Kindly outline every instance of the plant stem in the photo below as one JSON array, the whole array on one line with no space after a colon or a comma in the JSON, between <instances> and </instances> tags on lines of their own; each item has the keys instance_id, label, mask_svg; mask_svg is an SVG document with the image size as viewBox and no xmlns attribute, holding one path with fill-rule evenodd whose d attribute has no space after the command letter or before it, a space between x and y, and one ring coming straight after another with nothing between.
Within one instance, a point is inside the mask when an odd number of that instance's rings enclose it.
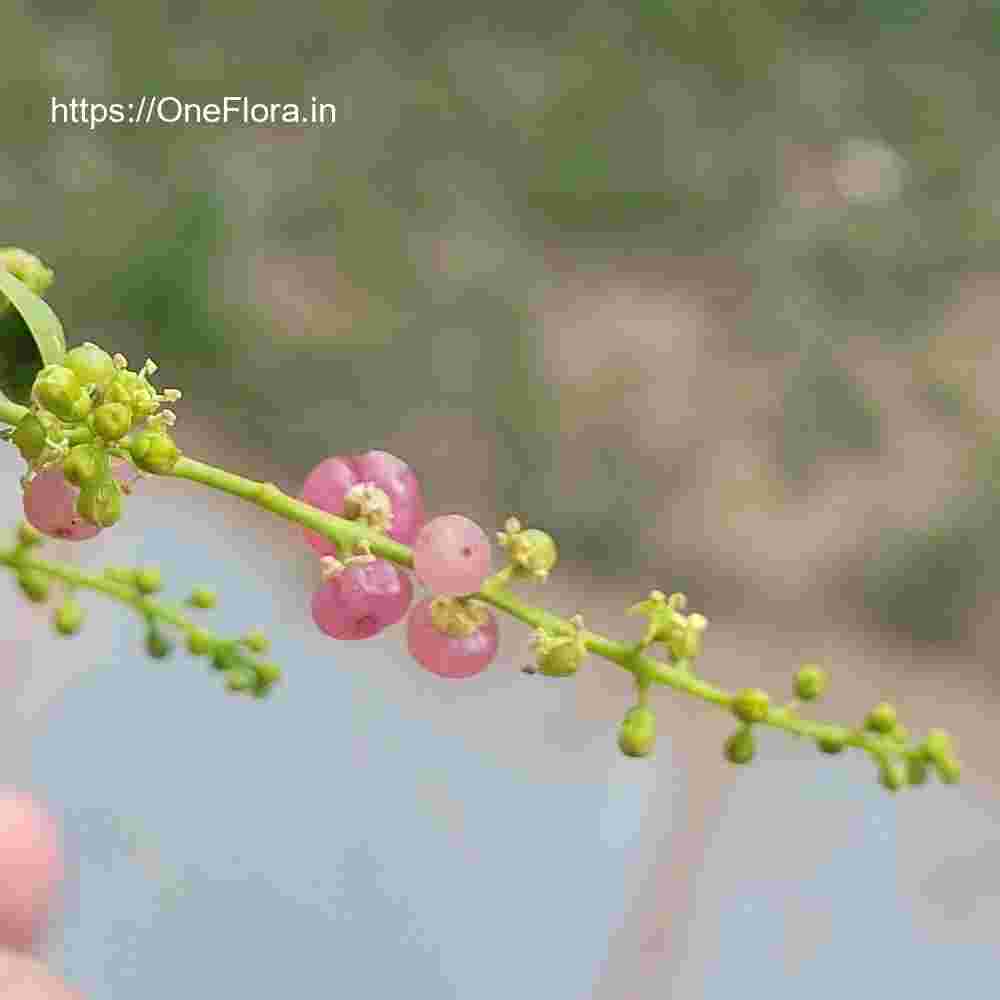
<instances>
[{"instance_id":1,"label":"plant stem","mask_svg":"<svg viewBox=\"0 0 1000 1000\"><path fill-rule=\"evenodd\" d=\"M360 541L367 540L374 554L406 569L413 569L413 553L408 547L357 523L319 510L284 493L273 483L255 481L182 456L170 475L202 484L251 502L334 541L345 552L351 552ZM610 639L587 629L583 634L586 649L632 672L639 684L654 683L669 686L711 704L727 709L732 705L734 694L696 677L684 661L672 666L640 652L635 645ZM878 756L906 751L906 747L889 737L837 725L804 719L783 707L771 707L761 724L784 730L798 736L813 739L835 739ZM504 586L497 574L485 581L482 590L471 596L507 613L530 626L559 634L575 635L574 626L567 620L523 601Z\"/></svg>"}]
</instances>

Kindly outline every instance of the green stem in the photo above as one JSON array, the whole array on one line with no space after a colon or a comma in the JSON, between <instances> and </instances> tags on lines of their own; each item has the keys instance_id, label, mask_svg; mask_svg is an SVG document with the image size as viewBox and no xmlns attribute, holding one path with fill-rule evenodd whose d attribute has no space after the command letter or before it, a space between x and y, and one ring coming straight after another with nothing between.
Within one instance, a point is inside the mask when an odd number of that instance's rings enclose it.
<instances>
[{"instance_id":1,"label":"green stem","mask_svg":"<svg viewBox=\"0 0 1000 1000\"><path fill-rule=\"evenodd\" d=\"M196 630L212 635L185 617L178 608L163 604L140 592L135 588L108 576L89 573L67 563L38 559L25 553L21 547L0 549L0 564L19 570L34 570L61 581L71 587L82 587L108 596L133 609L145 620L152 618L161 620L189 634ZM213 637L216 642L223 641Z\"/></svg>"},{"instance_id":2,"label":"green stem","mask_svg":"<svg viewBox=\"0 0 1000 1000\"><path fill-rule=\"evenodd\" d=\"M172 476L193 481L249 501L282 517L312 530L336 543L342 551L351 552L361 540L367 540L374 554L407 569L413 569L412 551L407 547L358 523L319 510L285 494L274 483L254 481L189 458L180 458L172 472ZM616 641L586 629L583 640L587 649L631 672L640 684L655 683L668 686L709 703L727 709L732 705L734 694L699 678L688 669L685 660L671 666L638 651L635 644ZM891 738L834 724L803 719L783 707L772 707L760 725L767 725L810 739L834 739L877 755L905 752L906 747ZM522 601L504 585L505 578L502 571L485 581L481 590L472 596L491 605L530 626L558 634L575 635L575 628L568 620Z\"/></svg>"},{"instance_id":3,"label":"green stem","mask_svg":"<svg viewBox=\"0 0 1000 1000\"><path fill-rule=\"evenodd\" d=\"M411 549L354 521L328 514L283 493L275 484L252 480L183 456L170 474L176 478L187 479L246 500L334 541L342 552L351 552L365 539L374 554L408 570L414 568ZM728 710L735 694L696 677L683 659L672 666L647 655L636 644L617 641L588 630L583 633L586 649L631 672L641 688L654 683L670 687L708 703ZM814 740L827 739L863 749L877 757L907 752L906 746L889 737L839 725L803 719L785 707L771 707L761 724ZM152 604L126 586L81 572L69 566L13 556L13 550L0 553L0 563L34 568L73 584L104 592L144 612L152 606L156 616L188 632L195 627L176 610ZM475 597L535 628L557 634L574 635L574 626L567 620L521 600L505 586L508 574L503 571L487 579ZM28 412L26 408L0 397L0 421L14 425Z\"/></svg>"}]
</instances>

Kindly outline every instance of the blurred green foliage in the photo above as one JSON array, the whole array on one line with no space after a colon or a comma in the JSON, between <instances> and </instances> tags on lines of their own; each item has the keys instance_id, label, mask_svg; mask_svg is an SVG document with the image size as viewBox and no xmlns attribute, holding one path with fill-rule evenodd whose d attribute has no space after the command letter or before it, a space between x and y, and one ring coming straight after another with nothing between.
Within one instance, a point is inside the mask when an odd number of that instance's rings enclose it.
<instances>
[{"instance_id":1,"label":"blurred green foliage","mask_svg":"<svg viewBox=\"0 0 1000 1000\"><path fill-rule=\"evenodd\" d=\"M498 506L562 525L560 543L611 574L635 558L636 519L656 508L663 484L645 476L627 429L594 454L576 496L558 496L544 478L560 461L559 392L542 363L535 306L561 277L550 261L554 250L570 271L612 269L634 258L663 261L675 256L739 262L753 290L747 314L732 333L733 348L793 360L784 391L785 422L776 440L789 479L802 478L830 452L880 447L879 406L837 359L837 347L861 335L917 351L965 274L994 267L1000 228L1000 173L994 140L1000 21L997 4L816 0L634 0L620 4L522 4L287 1L281 5L110 0L81 7L61 0L15 0L4 13L5 141L0 156L2 239L40 252L59 275L51 297L73 341L91 335L154 356L191 397L204 393L239 418L239 432L269 440L281 429L281 456L294 476L327 451L366 447L427 404L474 413L496 433ZM237 126L51 127L46 120L51 96L129 100L146 93L204 102L242 93L254 100L332 100L339 120L332 129L256 129ZM806 204L785 153L795 147L835 163L858 139L897 158L883 167L898 192ZM327 259L329 311L347 319L335 334L298 336L275 320L274 296L290 279L276 270L300 258ZM884 620L916 632L927 624L926 601L914 584L893 588L901 556L875 572L868 601ZM947 522L948 557L909 555L934 593L963 577L982 538ZM353 305L337 290L341 279L359 296Z\"/></svg>"}]
</instances>

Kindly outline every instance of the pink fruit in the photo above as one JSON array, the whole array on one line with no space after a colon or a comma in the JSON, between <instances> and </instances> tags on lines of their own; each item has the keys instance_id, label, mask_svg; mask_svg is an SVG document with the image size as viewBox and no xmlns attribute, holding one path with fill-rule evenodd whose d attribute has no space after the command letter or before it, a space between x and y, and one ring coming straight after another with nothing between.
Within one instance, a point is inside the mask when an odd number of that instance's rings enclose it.
<instances>
[{"instance_id":1,"label":"pink fruit","mask_svg":"<svg viewBox=\"0 0 1000 1000\"><path fill-rule=\"evenodd\" d=\"M0 790L0 887L0 946L26 951L34 947L45 929L57 889L63 875L63 865L57 828L53 819L40 805L27 795L8 789Z\"/></svg>"},{"instance_id":2,"label":"pink fruit","mask_svg":"<svg viewBox=\"0 0 1000 1000\"><path fill-rule=\"evenodd\" d=\"M412 601L412 586L407 575L385 560L376 560L372 563L352 565L323 583L313 596L311 608L314 621L323 632L337 639L365 639L373 636L402 619Z\"/></svg>"},{"instance_id":3,"label":"pink fruit","mask_svg":"<svg viewBox=\"0 0 1000 1000\"><path fill-rule=\"evenodd\" d=\"M44 534L60 539L74 541L86 540L95 537L102 529L82 518L76 511L76 501L80 490L67 482L59 466L50 466L35 477L28 485L23 495L23 507L26 520ZM112 473L120 483L130 482L133 475L132 467L126 462L114 462Z\"/></svg>"},{"instance_id":4,"label":"pink fruit","mask_svg":"<svg viewBox=\"0 0 1000 1000\"><path fill-rule=\"evenodd\" d=\"M437 595L464 595L477 592L490 571L491 555L489 540L481 527L462 515L453 514L432 518L419 532L413 546L414 568L420 581Z\"/></svg>"},{"instance_id":5,"label":"pink fruit","mask_svg":"<svg viewBox=\"0 0 1000 1000\"><path fill-rule=\"evenodd\" d=\"M402 544L411 544L424 522L425 517L422 494L416 476L402 460L384 451L371 451L361 454L327 458L318 464L306 477L301 496L306 503L337 516L344 516L345 499L351 489L369 483L383 492L388 501L391 512L391 523L385 533ZM333 542L305 528L306 541L321 555L336 555L336 549Z\"/></svg>"},{"instance_id":6,"label":"pink fruit","mask_svg":"<svg viewBox=\"0 0 1000 1000\"><path fill-rule=\"evenodd\" d=\"M495 658L498 647L498 628L494 616L487 609L484 624L470 634L462 636L451 635L438 629L432 618L431 601L424 599L414 605L407 620L407 641L410 654L425 668L438 676L450 678L466 678L482 672Z\"/></svg>"}]
</instances>

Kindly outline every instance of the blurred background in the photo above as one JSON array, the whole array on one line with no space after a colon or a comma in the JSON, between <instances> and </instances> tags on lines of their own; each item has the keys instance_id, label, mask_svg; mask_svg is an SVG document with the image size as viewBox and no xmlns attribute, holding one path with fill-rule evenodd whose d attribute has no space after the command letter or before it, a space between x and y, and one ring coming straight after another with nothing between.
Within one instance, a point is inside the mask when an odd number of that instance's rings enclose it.
<instances>
[{"instance_id":1,"label":"blurred background","mask_svg":"<svg viewBox=\"0 0 1000 1000\"><path fill-rule=\"evenodd\" d=\"M950 728L965 762L962 785L886 796L867 760L826 760L780 736L762 740L760 762L737 774L720 761L729 723L706 707L661 693L659 750L652 761L621 760L613 736L632 695L623 672L596 660L572 682L523 676L529 630L507 621L497 665L461 687L434 681L406 658L397 633L350 649L314 634L307 603L319 575L295 531L229 499L176 483L147 483L107 540L70 550L83 564L159 560L180 597L196 581L219 585L223 625L268 627L288 682L274 704L233 701L193 661L147 662L137 624L92 600L92 627L72 646L47 634L44 611L4 597L4 769L58 812L74 866L49 961L93 997L207 994L398 992L426 998L725 996L766 974L770 996L840 997L862 967L869 985L925 997L987 976L1000 905L1000 806L994 745L1000 561L998 525L1000 149L996 136L1000 2L643 0L615 4L340 3L12 2L2 12L0 242L37 251L58 275L49 296L73 343L88 339L160 365L160 383L184 389L177 439L189 454L294 490L323 456L380 447L406 458L421 478L431 511L463 513L490 527L513 511L557 537L563 562L539 601L619 636L639 634L623 609L653 588L684 591L710 622L702 671L716 681L786 691L803 660L823 661L834 677L827 716L848 721L889 696L912 729ZM197 101L332 101L334 127L49 125L50 99L135 100L144 93ZM10 448L0 458L12 487L22 464ZM20 504L13 487L2 502L13 526Z\"/></svg>"}]
</instances>

